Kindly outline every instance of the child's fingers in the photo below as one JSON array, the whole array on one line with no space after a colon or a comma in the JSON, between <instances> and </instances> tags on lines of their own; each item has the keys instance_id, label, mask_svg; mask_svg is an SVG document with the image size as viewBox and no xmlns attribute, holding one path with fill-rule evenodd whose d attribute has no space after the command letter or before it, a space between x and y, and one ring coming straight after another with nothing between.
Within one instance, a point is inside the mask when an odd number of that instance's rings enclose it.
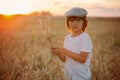
<instances>
[{"instance_id":1,"label":"child's fingers","mask_svg":"<svg viewBox=\"0 0 120 80\"><path fill-rule=\"evenodd\" d=\"M51 47L51 50L53 50L57 49L57 47Z\"/></svg>"},{"instance_id":2,"label":"child's fingers","mask_svg":"<svg viewBox=\"0 0 120 80\"><path fill-rule=\"evenodd\" d=\"M53 49L51 49L51 54L55 54L55 50Z\"/></svg>"},{"instance_id":3,"label":"child's fingers","mask_svg":"<svg viewBox=\"0 0 120 80\"><path fill-rule=\"evenodd\" d=\"M56 54L61 53L59 51L59 47L51 47L51 54L58 55Z\"/></svg>"},{"instance_id":4,"label":"child's fingers","mask_svg":"<svg viewBox=\"0 0 120 80\"><path fill-rule=\"evenodd\" d=\"M52 55L56 55L56 53L55 52L51 52Z\"/></svg>"}]
</instances>

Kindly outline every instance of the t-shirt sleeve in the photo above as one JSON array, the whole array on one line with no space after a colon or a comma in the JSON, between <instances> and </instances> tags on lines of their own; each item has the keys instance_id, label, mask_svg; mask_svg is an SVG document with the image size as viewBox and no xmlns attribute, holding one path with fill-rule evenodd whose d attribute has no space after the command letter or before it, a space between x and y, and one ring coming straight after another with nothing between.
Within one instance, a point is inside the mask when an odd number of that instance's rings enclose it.
<instances>
[{"instance_id":1,"label":"t-shirt sleeve","mask_svg":"<svg viewBox=\"0 0 120 80\"><path fill-rule=\"evenodd\" d=\"M92 50L92 43L90 38L88 36L87 38L83 38L81 42L81 49L80 47L81 50L79 51L87 52L91 52Z\"/></svg>"}]
</instances>

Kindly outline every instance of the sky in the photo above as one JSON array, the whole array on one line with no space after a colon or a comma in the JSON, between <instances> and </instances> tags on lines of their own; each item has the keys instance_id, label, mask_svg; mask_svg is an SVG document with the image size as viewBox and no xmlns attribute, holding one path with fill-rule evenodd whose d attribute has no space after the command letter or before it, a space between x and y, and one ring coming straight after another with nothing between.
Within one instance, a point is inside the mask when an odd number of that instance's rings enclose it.
<instances>
[{"instance_id":1,"label":"sky","mask_svg":"<svg viewBox=\"0 0 120 80\"><path fill-rule=\"evenodd\" d=\"M15 14L28 14L32 12L39 11L37 12L41 11L46 10L44 11L49 11L54 15L60 15L64 16L64 13L68 10L73 7L80 7L85 8L88 12L88 16L103 16L110 17L108 16L116 17L120 17L120 4L119 6L120 0L0 0L0 14L12 15Z\"/></svg>"}]
</instances>

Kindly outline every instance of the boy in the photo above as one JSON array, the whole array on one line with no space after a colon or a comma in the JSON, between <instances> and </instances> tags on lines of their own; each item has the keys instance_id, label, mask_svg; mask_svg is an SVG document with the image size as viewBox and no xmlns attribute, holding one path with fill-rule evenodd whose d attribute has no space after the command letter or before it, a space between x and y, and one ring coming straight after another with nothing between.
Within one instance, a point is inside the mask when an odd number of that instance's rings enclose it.
<instances>
[{"instance_id":1,"label":"boy","mask_svg":"<svg viewBox=\"0 0 120 80\"><path fill-rule=\"evenodd\" d=\"M58 56L61 60L65 62L64 68L64 72L66 80L90 80L91 78L91 73L89 68L91 55L92 48L92 44L91 40L89 36L86 32L84 32L87 26L87 18L86 20L87 11L85 9L77 7L73 7L75 8L72 8L65 13L65 15L67 19L67 27L70 32L70 34L68 34L65 38L64 42L64 46L63 48L57 47L51 47L51 53Z\"/></svg>"}]
</instances>

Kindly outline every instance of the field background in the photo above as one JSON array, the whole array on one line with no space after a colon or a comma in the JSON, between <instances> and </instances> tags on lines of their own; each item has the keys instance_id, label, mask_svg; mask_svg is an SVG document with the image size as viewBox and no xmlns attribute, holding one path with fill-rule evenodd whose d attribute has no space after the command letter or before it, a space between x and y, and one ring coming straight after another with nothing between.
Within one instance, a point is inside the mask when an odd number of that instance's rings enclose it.
<instances>
[{"instance_id":1,"label":"field background","mask_svg":"<svg viewBox=\"0 0 120 80\"><path fill-rule=\"evenodd\" d=\"M17 16L8 17L0 16L0 80L64 80L63 67L64 63L59 60L58 57L50 55L50 45L57 46L61 46L62 48L64 38L68 33L65 23L65 18L63 17L55 17L49 16L51 17L46 17L30 15L31 16L15 15ZM92 74L92 80L120 80L120 51L120 18L101 18L89 17L88 20L88 26L86 30L86 31L90 36L92 40L93 44L93 49L91 65L90 66Z\"/></svg>"}]
</instances>

